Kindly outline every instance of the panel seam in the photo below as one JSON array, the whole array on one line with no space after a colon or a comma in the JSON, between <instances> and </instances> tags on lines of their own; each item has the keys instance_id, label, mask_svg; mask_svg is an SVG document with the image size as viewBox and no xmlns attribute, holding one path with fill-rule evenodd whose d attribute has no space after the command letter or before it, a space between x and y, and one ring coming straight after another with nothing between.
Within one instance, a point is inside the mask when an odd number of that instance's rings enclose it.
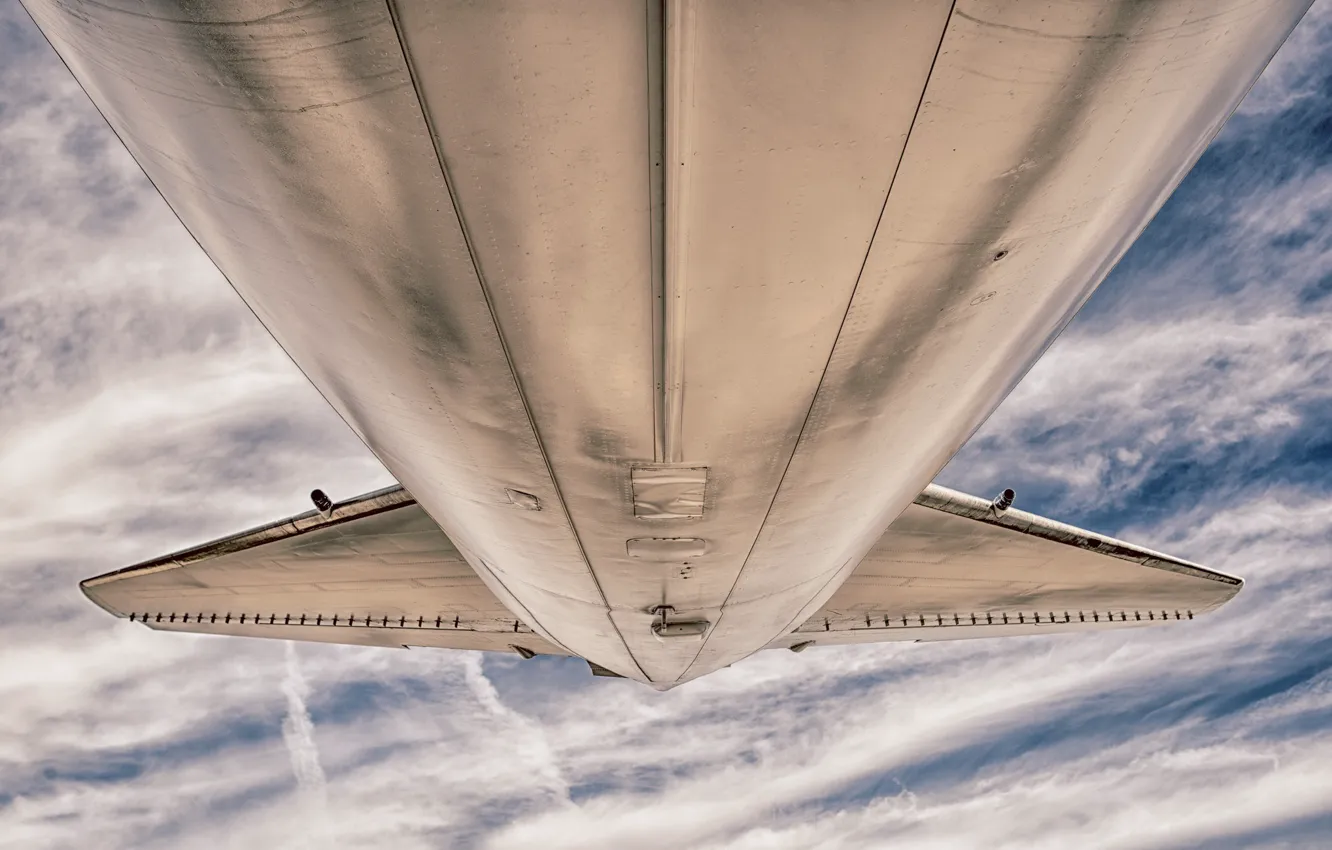
<instances>
[{"instance_id":1,"label":"panel seam","mask_svg":"<svg viewBox=\"0 0 1332 850\"><path fill-rule=\"evenodd\" d=\"M425 126L433 147L440 173L478 284L512 380L561 511L596 591L601 598L606 617L629 657L644 677L651 681L637 660L610 612L609 600L596 575L567 505L499 321L493 298L482 271L474 243L468 230L461 206L448 171L442 144L420 84L419 77L405 38L396 1L385 0L390 17ZM534 624L540 625L528 610L528 616ZM501 580L490 570L496 582Z\"/></svg>"},{"instance_id":2,"label":"panel seam","mask_svg":"<svg viewBox=\"0 0 1332 850\"><path fill-rule=\"evenodd\" d=\"M665 9L663 0L651 0L646 4L645 37L647 60L645 66L648 113L646 122L648 163L649 231L649 271L651 295L650 316L652 331L652 352L654 460L659 463L665 462L665 436L667 428L666 397L665 238L666 194L665 179L666 168L665 151Z\"/></svg>"},{"instance_id":3,"label":"panel seam","mask_svg":"<svg viewBox=\"0 0 1332 850\"><path fill-rule=\"evenodd\" d=\"M867 246L835 337L795 442L761 523L744 561L722 603L717 626L725 618L726 608L730 602L767 526L788 474L801 446L851 312L886 212L887 207L919 117L944 43L953 21L957 0L952 0L915 109L871 236ZM686 673L695 665L707 642L696 654ZM798 612L783 629L783 633L789 630L798 617ZM819 594L826 586L826 582L820 589Z\"/></svg>"}]
</instances>

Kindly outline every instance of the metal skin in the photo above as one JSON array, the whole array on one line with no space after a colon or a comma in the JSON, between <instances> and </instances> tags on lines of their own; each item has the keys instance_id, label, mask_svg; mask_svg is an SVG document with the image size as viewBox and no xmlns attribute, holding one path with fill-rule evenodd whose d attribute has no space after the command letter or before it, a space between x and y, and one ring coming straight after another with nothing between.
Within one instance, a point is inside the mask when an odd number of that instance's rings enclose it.
<instances>
[{"instance_id":1,"label":"metal skin","mask_svg":"<svg viewBox=\"0 0 1332 850\"><path fill-rule=\"evenodd\" d=\"M23 0L35 20L187 228L307 376L446 533L493 594L551 644L662 690L721 668L784 636L822 607L881 535L1004 397L1109 271L1217 131L1311 2L1307 0L959 0L810 2L428 1L203 4L152 0ZM707 470L702 517L636 518L630 470L662 463ZM631 558L628 539L703 539L707 548L684 565ZM655 607L708 626L703 638L654 636Z\"/></svg>"}]
</instances>

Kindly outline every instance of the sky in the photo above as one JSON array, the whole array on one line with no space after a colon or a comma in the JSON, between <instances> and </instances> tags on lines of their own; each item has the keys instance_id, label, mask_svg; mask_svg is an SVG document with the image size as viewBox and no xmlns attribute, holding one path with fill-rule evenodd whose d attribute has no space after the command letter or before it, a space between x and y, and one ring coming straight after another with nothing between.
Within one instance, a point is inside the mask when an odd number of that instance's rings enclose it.
<instances>
[{"instance_id":1,"label":"sky","mask_svg":"<svg viewBox=\"0 0 1332 850\"><path fill-rule=\"evenodd\" d=\"M288 360L181 228L15 1L0 0L0 849L16 848L684 848L1300 848L1332 845L1332 192L1332 0L1319 0L1201 161L1078 317L938 480L981 496L1014 486L1021 507L1245 576L1246 590L1221 612L1191 623L1122 632L767 652L664 695L627 681L594 679L577 659L491 657L439 650L396 651L154 633L96 610L77 590L79 579L307 509L307 493L319 486L340 500L393 482Z\"/></svg>"}]
</instances>

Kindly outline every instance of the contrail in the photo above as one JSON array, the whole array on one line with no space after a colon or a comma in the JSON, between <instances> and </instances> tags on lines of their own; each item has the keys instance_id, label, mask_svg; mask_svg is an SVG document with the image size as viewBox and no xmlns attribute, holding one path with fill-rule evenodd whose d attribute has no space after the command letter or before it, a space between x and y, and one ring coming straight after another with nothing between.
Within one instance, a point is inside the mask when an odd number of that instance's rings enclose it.
<instances>
[{"instance_id":1,"label":"contrail","mask_svg":"<svg viewBox=\"0 0 1332 850\"><path fill-rule=\"evenodd\" d=\"M289 754L294 774L309 814L322 819L326 808L326 780L313 734L313 725L306 704L309 688L302 674L294 642L287 641L286 646L286 675L281 686L287 700L287 714L282 723L283 738Z\"/></svg>"},{"instance_id":2,"label":"contrail","mask_svg":"<svg viewBox=\"0 0 1332 850\"><path fill-rule=\"evenodd\" d=\"M508 727L504 734L514 755L528 764L543 790L563 804L570 804L569 785L563 774L557 757L540 725L504 704L490 679L485 674L482 660L476 652L465 656L463 668L465 684L486 713Z\"/></svg>"}]
</instances>

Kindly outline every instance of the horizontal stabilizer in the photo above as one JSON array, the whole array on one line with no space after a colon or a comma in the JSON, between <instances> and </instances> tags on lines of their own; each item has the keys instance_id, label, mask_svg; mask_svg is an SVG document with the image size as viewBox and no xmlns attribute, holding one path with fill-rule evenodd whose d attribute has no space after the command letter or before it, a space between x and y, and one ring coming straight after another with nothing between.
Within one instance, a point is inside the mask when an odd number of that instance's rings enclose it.
<instances>
[{"instance_id":1,"label":"horizontal stabilizer","mask_svg":"<svg viewBox=\"0 0 1332 850\"><path fill-rule=\"evenodd\" d=\"M161 630L388 647L417 646L543 654L569 654L538 635L513 615L480 580L445 534L402 487L392 487L336 505L326 512L312 512L83 582L82 589L97 604L112 613Z\"/></svg>"},{"instance_id":2,"label":"horizontal stabilizer","mask_svg":"<svg viewBox=\"0 0 1332 850\"><path fill-rule=\"evenodd\" d=\"M814 645L991 637L1143 626L1190 620L1223 604L1241 590L1242 580L1183 560L1017 510L931 484L891 526L827 603L794 632L769 646L802 649Z\"/></svg>"},{"instance_id":3,"label":"horizontal stabilizer","mask_svg":"<svg viewBox=\"0 0 1332 850\"><path fill-rule=\"evenodd\" d=\"M83 591L103 609L159 630L389 647L418 646L531 654L569 654L522 623L483 583L447 537L404 489L394 487L82 582ZM1096 630L1188 621L1219 606L1239 592L1241 580L1189 562L931 484L891 526L829 602L792 633L769 644L771 648L909 640L936 640Z\"/></svg>"}]
</instances>

